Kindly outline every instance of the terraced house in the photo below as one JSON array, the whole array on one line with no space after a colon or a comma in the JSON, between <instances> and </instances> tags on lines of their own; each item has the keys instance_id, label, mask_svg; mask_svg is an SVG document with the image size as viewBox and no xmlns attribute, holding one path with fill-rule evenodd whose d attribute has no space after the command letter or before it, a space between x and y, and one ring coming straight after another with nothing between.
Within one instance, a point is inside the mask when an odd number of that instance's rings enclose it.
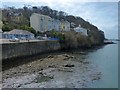
<instances>
[{"instance_id":1,"label":"terraced house","mask_svg":"<svg viewBox=\"0 0 120 90\"><path fill-rule=\"evenodd\" d=\"M33 27L38 33L38 31L41 32L49 31L55 29L53 30L60 31L70 31L70 23L68 21L60 20L62 21L58 20L57 20L45 15L34 13L33 13L30 18L30 23L31 27Z\"/></svg>"},{"instance_id":2,"label":"terraced house","mask_svg":"<svg viewBox=\"0 0 120 90\"><path fill-rule=\"evenodd\" d=\"M0 40L2 37L2 33L3 33L2 29L0 29Z\"/></svg>"}]
</instances>

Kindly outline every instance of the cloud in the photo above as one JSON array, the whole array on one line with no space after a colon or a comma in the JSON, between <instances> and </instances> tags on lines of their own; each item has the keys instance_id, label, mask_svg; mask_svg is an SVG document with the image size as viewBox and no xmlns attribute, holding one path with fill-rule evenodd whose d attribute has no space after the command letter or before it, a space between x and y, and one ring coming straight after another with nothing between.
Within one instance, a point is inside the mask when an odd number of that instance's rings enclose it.
<instances>
[{"instance_id":1,"label":"cloud","mask_svg":"<svg viewBox=\"0 0 120 90\"><path fill-rule=\"evenodd\" d=\"M1 0L0 1L3 2L36 2L36 3L40 2L44 2L49 3L54 1L55 3L55 1L58 2L63 3L76 2L118 2L120 0L113 0L115 1L111 0L13 0L15 1L11 0L3 0L5 1Z\"/></svg>"}]
</instances>

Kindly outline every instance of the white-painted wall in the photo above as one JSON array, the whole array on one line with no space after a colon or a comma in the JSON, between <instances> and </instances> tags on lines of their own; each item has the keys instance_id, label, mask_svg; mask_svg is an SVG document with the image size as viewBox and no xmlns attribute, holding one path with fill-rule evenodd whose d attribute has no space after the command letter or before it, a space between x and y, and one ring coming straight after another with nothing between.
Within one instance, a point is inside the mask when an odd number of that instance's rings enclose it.
<instances>
[{"instance_id":1,"label":"white-painted wall","mask_svg":"<svg viewBox=\"0 0 120 90\"><path fill-rule=\"evenodd\" d=\"M87 31L87 29L81 27L77 27L73 29L77 32L79 32L83 34L83 35L88 36Z\"/></svg>"},{"instance_id":2,"label":"white-painted wall","mask_svg":"<svg viewBox=\"0 0 120 90\"><path fill-rule=\"evenodd\" d=\"M2 37L2 29L0 29L0 40Z\"/></svg>"}]
</instances>

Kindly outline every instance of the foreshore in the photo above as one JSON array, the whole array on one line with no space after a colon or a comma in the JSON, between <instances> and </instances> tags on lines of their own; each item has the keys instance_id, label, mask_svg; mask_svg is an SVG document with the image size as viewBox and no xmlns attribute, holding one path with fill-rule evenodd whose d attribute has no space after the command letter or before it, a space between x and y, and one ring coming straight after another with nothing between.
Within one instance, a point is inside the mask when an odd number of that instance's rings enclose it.
<instances>
[{"instance_id":1,"label":"foreshore","mask_svg":"<svg viewBox=\"0 0 120 90\"><path fill-rule=\"evenodd\" d=\"M63 51L57 51L53 53L49 53L51 52L45 54L28 57L23 58L13 59L13 61L11 61L4 63L3 61L3 88L63 88L67 87L72 88L85 88L90 86L90 84L97 80L101 79L102 73L96 69L98 68L89 61L85 59L88 51L91 50L95 50L105 45L101 45L99 46L95 46L90 49L86 50L82 49L78 52L74 52L74 50L75 49L71 49L72 51L67 50L62 52Z\"/></svg>"},{"instance_id":2,"label":"foreshore","mask_svg":"<svg viewBox=\"0 0 120 90\"><path fill-rule=\"evenodd\" d=\"M34 61L29 62L25 64L14 67L11 68L3 71L3 88L63 88L67 87L72 88L78 88L83 87L83 88L87 87L87 85L96 80L99 80L101 77L101 72L98 71L97 68L88 61L86 59L85 60L87 52L80 52L75 54L69 53L71 52L67 53L63 52L65 53L50 54L45 57L38 59ZM75 55L77 55L78 53L79 57Z\"/></svg>"}]
</instances>

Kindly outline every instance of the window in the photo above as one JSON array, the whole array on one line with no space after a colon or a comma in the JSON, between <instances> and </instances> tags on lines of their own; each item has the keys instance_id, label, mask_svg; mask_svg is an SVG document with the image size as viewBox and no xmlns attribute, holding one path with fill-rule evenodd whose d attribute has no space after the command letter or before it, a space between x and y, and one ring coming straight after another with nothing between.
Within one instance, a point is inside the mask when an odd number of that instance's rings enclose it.
<instances>
[{"instance_id":1,"label":"window","mask_svg":"<svg viewBox=\"0 0 120 90\"><path fill-rule=\"evenodd\" d=\"M42 17L41 20L43 21Z\"/></svg>"}]
</instances>

